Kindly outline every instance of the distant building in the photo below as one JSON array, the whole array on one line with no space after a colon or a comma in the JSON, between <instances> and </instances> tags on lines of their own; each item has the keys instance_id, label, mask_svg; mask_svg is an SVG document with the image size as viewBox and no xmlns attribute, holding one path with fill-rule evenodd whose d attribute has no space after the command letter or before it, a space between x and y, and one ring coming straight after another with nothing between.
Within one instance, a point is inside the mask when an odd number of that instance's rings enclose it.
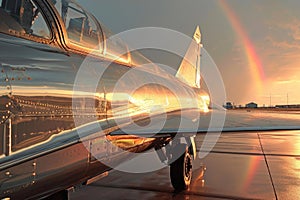
<instances>
[{"instance_id":1,"label":"distant building","mask_svg":"<svg viewBox=\"0 0 300 200\"><path fill-rule=\"evenodd\" d=\"M300 108L300 105L296 104L294 105L276 105L275 108Z\"/></svg>"},{"instance_id":2,"label":"distant building","mask_svg":"<svg viewBox=\"0 0 300 200\"><path fill-rule=\"evenodd\" d=\"M224 108L229 109L233 109L233 104L230 102L226 102L226 105L225 103Z\"/></svg>"},{"instance_id":3,"label":"distant building","mask_svg":"<svg viewBox=\"0 0 300 200\"><path fill-rule=\"evenodd\" d=\"M257 104L253 102L246 104L246 106L244 107L249 108L258 108L258 104Z\"/></svg>"}]
</instances>

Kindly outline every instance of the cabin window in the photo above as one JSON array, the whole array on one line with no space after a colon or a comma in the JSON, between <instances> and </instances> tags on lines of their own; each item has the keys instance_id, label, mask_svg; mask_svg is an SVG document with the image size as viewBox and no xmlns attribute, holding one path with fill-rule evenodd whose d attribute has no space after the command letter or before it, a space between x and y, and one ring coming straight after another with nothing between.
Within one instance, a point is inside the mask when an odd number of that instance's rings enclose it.
<instances>
[{"instance_id":1,"label":"cabin window","mask_svg":"<svg viewBox=\"0 0 300 200\"><path fill-rule=\"evenodd\" d=\"M67 0L59 0L55 1L53 0L52 2L60 15L65 26L70 43L84 48L93 49L99 49L100 39L99 30L97 24L94 20L94 18L87 13L80 7L76 4L71 1Z\"/></svg>"},{"instance_id":2,"label":"cabin window","mask_svg":"<svg viewBox=\"0 0 300 200\"><path fill-rule=\"evenodd\" d=\"M0 22L0 32L9 33L15 32L26 35L26 34L42 38L49 39L51 38L51 32L40 10L35 3L31 0L0 0L0 18L2 19Z\"/></svg>"}]
</instances>

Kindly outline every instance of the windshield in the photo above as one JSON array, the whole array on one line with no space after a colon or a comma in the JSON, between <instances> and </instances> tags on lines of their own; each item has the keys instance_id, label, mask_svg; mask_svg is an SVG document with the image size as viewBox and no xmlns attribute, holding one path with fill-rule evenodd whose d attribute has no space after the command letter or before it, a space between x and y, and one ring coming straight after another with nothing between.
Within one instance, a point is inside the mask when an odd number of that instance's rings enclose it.
<instances>
[{"instance_id":1,"label":"windshield","mask_svg":"<svg viewBox=\"0 0 300 200\"><path fill-rule=\"evenodd\" d=\"M101 34L96 22L95 22L93 18L90 14L86 12L78 5L72 1L68 0L57 0L52 2L60 15L64 24L66 28L69 40L72 44L80 46L84 48L91 49L101 49L100 40Z\"/></svg>"},{"instance_id":2,"label":"windshield","mask_svg":"<svg viewBox=\"0 0 300 200\"><path fill-rule=\"evenodd\" d=\"M130 56L128 53L128 48L126 44L119 38L113 35L109 29L102 25L98 25L94 18L87 12L76 3L70 0L56 0L50 2L54 4L57 11L61 17L66 29L69 41L73 45L82 47L89 50L101 50L102 55L109 59L115 60L121 62L125 64L130 64L131 61ZM100 30L98 26L102 26ZM104 44L101 43L105 40ZM102 50L102 45L104 46ZM99 52L95 52L96 54Z\"/></svg>"}]
</instances>

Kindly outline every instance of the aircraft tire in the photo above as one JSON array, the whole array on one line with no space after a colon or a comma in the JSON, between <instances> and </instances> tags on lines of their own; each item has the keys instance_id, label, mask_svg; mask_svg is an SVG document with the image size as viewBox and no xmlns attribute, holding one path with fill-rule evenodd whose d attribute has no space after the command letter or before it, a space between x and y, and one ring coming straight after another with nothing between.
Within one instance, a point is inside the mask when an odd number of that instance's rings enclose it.
<instances>
[{"instance_id":1,"label":"aircraft tire","mask_svg":"<svg viewBox=\"0 0 300 200\"><path fill-rule=\"evenodd\" d=\"M176 152L178 152L177 157L175 152L175 155L177 159L171 163L170 168L170 174L171 182L173 186L176 191L186 190L189 186L191 182L192 174L192 158L188 150L188 147L184 144L180 144L176 147Z\"/></svg>"}]
</instances>

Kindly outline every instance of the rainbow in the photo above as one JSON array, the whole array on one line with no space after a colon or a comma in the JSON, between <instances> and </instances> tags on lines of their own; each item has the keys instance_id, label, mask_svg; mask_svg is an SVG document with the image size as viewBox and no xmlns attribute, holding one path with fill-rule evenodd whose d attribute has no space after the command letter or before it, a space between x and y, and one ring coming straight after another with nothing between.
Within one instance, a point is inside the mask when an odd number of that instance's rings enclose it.
<instances>
[{"instance_id":1,"label":"rainbow","mask_svg":"<svg viewBox=\"0 0 300 200\"><path fill-rule=\"evenodd\" d=\"M257 53L255 48L243 26L239 20L233 9L229 5L226 0L219 0L219 5L224 12L226 17L227 17L230 24L237 35L241 40L243 44L245 54L247 58L248 65L250 70L253 82L252 85L257 92L262 94L263 82L265 78L263 67L260 58ZM249 158L248 162L245 167L245 172L241 178L240 183L240 189L244 191L248 190L252 183L261 162L261 158L257 156L253 156Z\"/></svg>"},{"instance_id":2,"label":"rainbow","mask_svg":"<svg viewBox=\"0 0 300 200\"><path fill-rule=\"evenodd\" d=\"M240 181L240 190L243 191L249 191L251 187L252 184L254 184L255 178L256 175L257 177L257 172L261 163L262 163L262 158L259 156L250 156L249 160L248 161L247 165L245 168L245 172L241 178Z\"/></svg>"},{"instance_id":3,"label":"rainbow","mask_svg":"<svg viewBox=\"0 0 300 200\"><path fill-rule=\"evenodd\" d=\"M249 66L251 73L253 81L254 79L253 86L254 84L256 90L259 90L260 93L262 89L262 83L265 78L264 72L263 68L262 63L255 49L255 48L248 35L235 13L228 4L226 0L218 0L219 4L221 8L224 12L237 36L241 39L244 47L245 55L246 55Z\"/></svg>"}]
</instances>

